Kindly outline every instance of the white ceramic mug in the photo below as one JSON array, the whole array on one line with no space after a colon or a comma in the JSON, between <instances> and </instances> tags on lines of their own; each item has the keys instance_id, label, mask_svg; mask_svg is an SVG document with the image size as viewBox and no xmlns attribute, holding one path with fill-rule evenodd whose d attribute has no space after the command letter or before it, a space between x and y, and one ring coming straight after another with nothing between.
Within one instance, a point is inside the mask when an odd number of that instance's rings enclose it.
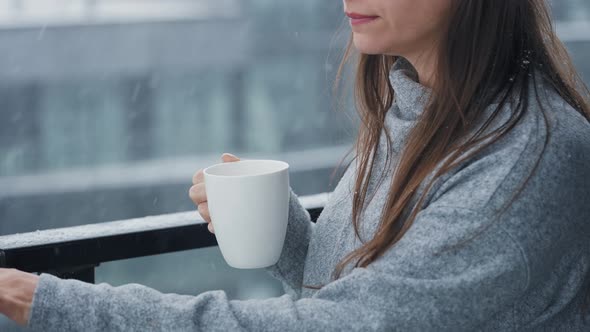
<instances>
[{"instance_id":1,"label":"white ceramic mug","mask_svg":"<svg viewBox=\"0 0 590 332\"><path fill-rule=\"evenodd\" d=\"M203 169L209 212L219 247L226 262L234 268L260 268L274 265L278 260L282 250L287 228L289 207L289 166L286 162L275 160L242 160L238 161L216 164Z\"/></svg>"}]
</instances>

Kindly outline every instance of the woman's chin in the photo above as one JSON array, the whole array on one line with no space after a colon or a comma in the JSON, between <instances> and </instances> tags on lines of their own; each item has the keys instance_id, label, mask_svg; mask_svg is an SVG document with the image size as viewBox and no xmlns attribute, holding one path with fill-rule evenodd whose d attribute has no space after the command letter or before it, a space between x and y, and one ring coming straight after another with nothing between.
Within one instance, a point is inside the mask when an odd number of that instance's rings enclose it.
<instances>
[{"instance_id":1,"label":"woman's chin","mask_svg":"<svg viewBox=\"0 0 590 332\"><path fill-rule=\"evenodd\" d=\"M371 38L371 36L355 33L353 35L353 43L355 47L360 53L367 54L384 54L388 53L386 47L384 47L383 43L376 38Z\"/></svg>"}]
</instances>

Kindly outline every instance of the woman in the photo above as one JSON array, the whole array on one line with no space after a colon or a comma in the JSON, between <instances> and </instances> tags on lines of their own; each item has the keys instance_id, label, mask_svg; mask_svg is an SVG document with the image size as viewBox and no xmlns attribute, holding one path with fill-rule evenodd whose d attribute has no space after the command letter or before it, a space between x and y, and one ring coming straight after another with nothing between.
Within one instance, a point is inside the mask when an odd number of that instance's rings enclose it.
<instances>
[{"instance_id":1,"label":"woman","mask_svg":"<svg viewBox=\"0 0 590 332\"><path fill-rule=\"evenodd\" d=\"M229 301L223 291L211 291L195 296L164 294L137 284L114 287L106 284L92 285L43 274L39 277L14 270L3 270L0 275L2 313L36 330L139 330L254 330L365 330L559 330L578 331L590 329L590 309L587 302L590 291L590 222L590 120L587 89L575 73L568 55L552 30L546 4L541 0L344 0L344 8L352 23L352 46L359 51L356 86L357 106L362 122L355 148L355 164L347 169L315 226L291 190L288 234L280 261L267 270L282 281L288 294L265 300ZM209 221L202 172L197 172L190 194L204 218ZM226 154L223 161L238 160Z\"/></svg>"}]
</instances>

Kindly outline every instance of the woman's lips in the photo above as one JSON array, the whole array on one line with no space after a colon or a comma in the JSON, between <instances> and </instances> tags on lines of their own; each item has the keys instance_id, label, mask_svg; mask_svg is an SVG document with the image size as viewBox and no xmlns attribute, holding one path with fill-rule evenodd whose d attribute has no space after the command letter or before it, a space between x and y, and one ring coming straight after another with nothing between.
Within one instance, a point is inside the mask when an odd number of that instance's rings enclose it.
<instances>
[{"instance_id":1,"label":"woman's lips","mask_svg":"<svg viewBox=\"0 0 590 332\"><path fill-rule=\"evenodd\" d=\"M354 13L348 13L347 11L346 16L350 17L350 22L352 25L356 25L368 23L378 18L380 16L375 16L365 15Z\"/></svg>"}]
</instances>

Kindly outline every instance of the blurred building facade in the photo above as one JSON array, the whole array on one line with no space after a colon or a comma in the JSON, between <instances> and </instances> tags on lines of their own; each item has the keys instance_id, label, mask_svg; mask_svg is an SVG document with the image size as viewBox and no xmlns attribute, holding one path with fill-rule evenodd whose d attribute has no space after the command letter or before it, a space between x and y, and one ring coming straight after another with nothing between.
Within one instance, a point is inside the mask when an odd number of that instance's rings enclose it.
<instances>
[{"instance_id":1,"label":"blurred building facade","mask_svg":"<svg viewBox=\"0 0 590 332\"><path fill-rule=\"evenodd\" d=\"M297 194L308 194L331 190L338 178L329 181L334 167L354 138L354 119L337 110L332 100L331 85L346 38L334 36L343 21L339 3L308 1L279 3L271 1L123 0L70 1L66 0L0 1L0 221L0 235L195 209L187 194L193 171L219 161L221 152L231 152L239 156L284 159L292 164L291 183ZM102 264L97 270L97 282L105 281L115 285L131 282L142 283L166 292L196 294L211 289L224 289L231 298L267 297L282 294L280 284L260 270L238 270L227 267L217 247ZM0 330L19 330L9 322L0 319Z\"/></svg>"}]
</instances>

